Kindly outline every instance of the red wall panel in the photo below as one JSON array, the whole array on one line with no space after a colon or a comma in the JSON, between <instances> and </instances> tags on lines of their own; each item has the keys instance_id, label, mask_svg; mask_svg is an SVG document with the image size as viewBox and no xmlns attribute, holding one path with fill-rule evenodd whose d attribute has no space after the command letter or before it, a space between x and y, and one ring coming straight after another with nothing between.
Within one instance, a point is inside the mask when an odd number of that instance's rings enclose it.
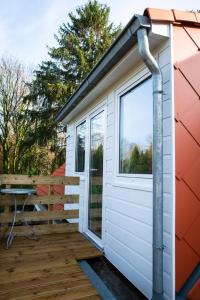
<instances>
[{"instance_id":1,"label":"red wall panel","mask_svg":"<svg viewBox=\"0 0 200 300\"><path fill-rule=\"evenodd\" d=\"M38 185L37 188L37 194L40 195L47 195L49 191L47 186L43 185ZM51 174L54 176L65 176L65 164L62 165ZM52 192L59 195L64 195L64 186L58 185L54 185L52 189ZM63 210L64 207L63 204L54 204L53 206L53 210Z\"/></svg>"},{"instance_id":2,"label":"red wall panel","mask_svg":"<svg viewBox=\"0 0 200 300\"><path fill-rule=\"evenodd\" d=\"M175 137L176 159L176 251L176 292L180 291L184 284L200 261L200 240L199 236L200 224L200 78L199 74L200 66L200 54L199 50L200 42L200 28L189 26L173 25L174 47L174 57L175 115Z\"/></svg>"},{"instance_id":3,"label":"red wall panel","mask_svg":"<svg viewBox=\"0 0 200 300\"><path fill-rule=\"evenodd\" d=\"M199 261L199 257L197 255L190 246L186 243L184 239L180 239L176 238L176 270L177 274L176 279L176 290L179 291L185 282L188 278L188 274L189 276L193 271Z\"/></svg>"},{"instance_id":4,"label":"red wall panel","mask_svg":"<svg viewBox=\"0 0 200 300\"><path fill-rule=\"evenodd\" d=\"M199 279L189 293L188 292L187 299L190 300L199 300L200 298L200 279Z\"/></svg>"}]
</instances>

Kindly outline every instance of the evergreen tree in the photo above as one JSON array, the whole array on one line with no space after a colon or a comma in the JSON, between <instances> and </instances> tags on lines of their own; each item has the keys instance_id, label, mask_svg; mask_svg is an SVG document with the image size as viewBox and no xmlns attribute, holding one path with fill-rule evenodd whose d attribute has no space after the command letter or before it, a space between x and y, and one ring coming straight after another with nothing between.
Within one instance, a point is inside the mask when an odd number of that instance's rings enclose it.
<instances>
[{"instance_id":1,"label":"evergreen tree","mask_svg":"<svg viewBox=\"0 0 200 300\"><path fill-rule=\"evenodd\" d=\"M49 48L49 55L50 59L41 63L38 70L35 71L35 78L29 86L30 92L27 97L27 101L31 101L37 109L31 114L37 119L37 139L40 145L50 144L52 149L55 149L55 157L62 156L59 160L60 164L64 162L64 150L57 146L59 142L58 131L63 132L64 130L60 124L58 128L54 121L54 116L84 79L111 44L120 31L120 26L114 26L109 20L110 8L106 5L102 5L96 0L91 0L81 7L77 8L75 14L69 13L69 22L60 26L58 33L55 37L58 43L58 47Z\"/></svg>"},{"instance_id":2,"label":"evergreen tree","mask_svg":"<svg viewBox=\"0 0 200 300\"><path fill-rule=\"evenodd\" d=\"M149 144L149 147L145 150L141 150L138 145L134 145L131 150L128 156L123 161L123 171L124 173L137 174L151 174L152 172L152 144Z\"/></svg>"},{"instance_id":3,"label":"evergreen tree","mask_svg":"<svg viewBox=\"0 0 200 300\"><path fill-rule=\"evenodd\" d=\"M138 173L138 163L140 158L140 154L139 147L136 145L135 144L131 153L130 162L129 173Z\"/></svg>"},{"instance_id":4,"label":"evergreen tree","mask_svg":"<svg viewBox=\"0 0 200 300\"><path fill-rule=\"evenodd\" d=\"M58 43L58 47L49 48L50 61L43 61L39 68L39 70L35 71L35 80L32 82L30 95L34 101L37 101L47 109L51 108L51 112L53 113L61 107L87 75L108 48L120 31L120 27L115 27L109 20L110 8L106 5L102 5L96 0L91 0L86 4L76 9L76 14L69 13L69 22L60 26L58 33L55 37Z\"/></svg>"}]
</instances>

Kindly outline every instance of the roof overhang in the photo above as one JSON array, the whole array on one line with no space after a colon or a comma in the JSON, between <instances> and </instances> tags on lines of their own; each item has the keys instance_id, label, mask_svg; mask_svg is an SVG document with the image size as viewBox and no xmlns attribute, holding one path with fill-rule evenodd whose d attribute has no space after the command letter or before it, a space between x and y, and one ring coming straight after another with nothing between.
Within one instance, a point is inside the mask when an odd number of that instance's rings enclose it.
<instances>
[{"instance_id":1,"label":"roof overhang","mask_svg":"<svg viewBox=\"0 0 200 300\"><path fill-rule=\"evenodd\" d=\"M121 33L111 46L75 92L70 98L59 112L55 118L56 122L60 122L67 123L88 104L99 94L102 89L104 90L115 81L120 76L139 60L139 54L137 50L137 30L140 28L146 28L150 33L151 31L150 47L154 48L165 38L169 36L169 25L151 24L150 19L147 17L138 15L134 15L133 17Z\"/></svg>"}]
</instances>

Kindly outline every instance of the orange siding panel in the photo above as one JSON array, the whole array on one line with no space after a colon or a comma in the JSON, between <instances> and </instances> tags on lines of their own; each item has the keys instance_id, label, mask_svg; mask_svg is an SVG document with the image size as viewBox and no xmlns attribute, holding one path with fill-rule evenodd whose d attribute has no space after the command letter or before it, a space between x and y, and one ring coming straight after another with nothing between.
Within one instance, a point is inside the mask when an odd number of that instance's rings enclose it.
<instances>
[{"instance_id":1,"label":"orange siding panel","mask_svg":"<svg viewBox=\"0 0 200 300\"><path fill-rule=\"evenodd\" d=\"M174 16L176 21L179 22L192 22L196 23L197 21L195 14L196 13L186 11L178 10L173 10Z\"/></svg>"},{"instance_id":2,"label":"orange siding panel","mask_svg":"<svg viewBox=\"0 0 200 300\"><path fill-rule=\"evenodd\" d=\"M199 98L198 96L192 88L191 90L191 86L189 83L180 71L176 69L174 73L175 80L176 84L174 88L175 90L175 100L176 98L175 105L175 115L177 120L181 119L182 120L189 114L190 116L190 112L193 111L193 106L197 104L199 104Z\"/></svg>"},{"instance_id":3,"label":"orange siding panel","mask_svg":"<svg viewBox=\"0 0 200 300\"><path fill-rule=\"evenodd\" d=\"M62 165L52 173L52 175L57 176L64 176L65 174L65 164Z\"/></svg>"},{"instance_id":4,"label":"orange siding panel","mask_svg":"<svg viewBox=\"0 0 200 300\"><path fill-rule=\"evenodd\" d=\"M200 214L200 208L199 201L197 198L183 181L176 180L176 211L181 211L181 214L177 214L176 221L176 234L180 239L183 238L186 233L188 229L195 220Z\"/></svg>"},{"instance_id":5,"label":"orange siding panel","mask_svg":"<svg viewBox=\"0 0 200 300\"><path fill-rule=\"evenodd\" d=\"M167 9L147 8L146 8L144 12L144 15L148 16L152 21L157 22L168 22L174 24L178 24L185 25L191 24L198 27L200 22L200 13L194 12L185 11L173 9L167 10Z\"/></svg>"},{"instance_id":6,"label":"orange siding panel","mask_svg":"<svg viewBox=\"0 0 200 300\"><path fill-rule=\"evenodd\" d=\"M43 185L37 185L37 195L43 196L41 195L47 195L49 191L48 187Z\"/></svg>"},{"instance_id":7,"label":"orange siding panel","mask_svg":"<svg viewBox=\"0 0 200 300\"><path fill-rule=\"evenodd\" d=\"M194 28L190 27L183 25L173 27L174 45L174 63L175 69L174 73L175 99L175 137L176 159L176 175L178 179L176 182L176 270L176 291L180 291L183 286L192 273L194 269L200 262L200 240L199 236L200 226L200 158L200 83L199 75L200 63L200 56L198 51L200 40L200 27ZM176 20L194 21L194 13L179 14L176 10L175 15Z\"/></svg>"},{"instance_id":8,"label":"orange siding panel","mask_svg":"<svg viewBox=\"0 0 200 300\"><path fill-rule=\"evenodd\" d=\"M47 186L43 185L38 185L37 188L37 194L40 195L47 195L49 192L49 190ZM54 185L52 189L52 192L56 194L63 195L64 195L64 186L58 185ZM64 164L61 166L52 173L53 176L64 176L65 174L65 164ZM53 210L63 210L64 207L63 204L54 204L53 206Z\"/></svg>"},{"instance_id":9,"label":"orange siding panel","mask_svg":"<svg viewBox=\"0 0 200 300\"><path fill-rule=\"evenodd\" d=\"M200 199L200 182L199 178L200 174L200 154L199 152L199 157L196 158L196 162L193 164L192 164L190 168L185 172L184 179L190 187L192 191L196 194L199 199ZM200 206L200 203L199 204Z\"/></svg>"},{"instance_id":10,"label":"orange siding panel","mask_svg":"<svg viewBox=\"0 0 200 300\"><path fill-rule=\"evenodd\" d=\"M196 217L196 219L191 226L186 234L184 238L187 242L194 250L199 257L200 259L200 241L199 243L200 237L200 213L197 219Z\"/></svg>"},{"instance_id":11,"label":"orange siding panel","mask_svg":"<svg viewBox=\"0 0 200 300\"><path fill-rule=\"evenodd\" d=\"M53 176L64 176L65 174L65 164L64 164L61 166L52 173ZM55 194L64 195L64 190L65 190L64 186L54 185L53 187L53 191ZM53 206L53 210L62 210L64 209L64 205L62 204L54 204Z\"/></svg>"},{"instance_id":12,"label":"orange siding panel","mask_svg":"<svg viewBox=\"0 0 200 300\"><path fill-rule=\"evenodd\" d=\"M200 39L199 28L189 27L185 27L186 32L190 35L191 39L192 39L199 49L200 49Z\"/></svg>"},{"instance_id":13,"label":"orange siding panel","mask_svg":"<svg viewBox=\"0 0 200 300\"><path fill-rule=\"evenodd\" d=\"M200 62L200 54L199 52L197 53L192 55L188 58L178 64L178 67L191 85L198 95L200 95L200 82L199 78ZM198 30L200 31L200 29ZM200 36L200 32L199 33Z\"/></svg>"},{"instance_id":14,"label":"orange siding panel","mask_svg":"<svg viewBox=\"0 0 200 300\"><path fill-rule=\"evenodd\" d=\"M177 293L182 287L199 262L199 258L190 246L188 246L186 242L184 240L180 240L176 237L176 271L178 276L176 276L176 289Z\"/></svg>"},{"instance_id":15,"label":"orange siding panel","mask_svg":"<svg viewBox=\"0 0 200 300\"><path fill-rule=\"evenodd\" d=\"M188 300L200 300L200 279L199 279L188 294L187 297Z\"/></svg>"},{"instance_id":16,"label":"orange siding panel","mask_svg":"<svg viewBox=\"0 0 200 300\"><path fill-rule=\"evenodd\" d=\"M198 23L200 23L200 13L197 13L196 11L195 15Z\"/></svg>"},{"instance_id":17,"label":"orange siding panel","mask_svg":"<svg viewBox=\"0 0 200 300\"><path fill-rule=\"evenodd\" d=\"M199 131L200 125L200 118L198 117L200 114L200 102L196 95L195 99L196 99L195 103L191 103L187 110L182 117L181 120L183 124L187 129L190 133L193 138L200 144L200 129ZM190 102L191 102L192 98L189 98Z\"/></svg>"},{"instance_id":18,"label":"orange siding panel","mask_svg":"<svg viewBox=\"0 0 200 300\"><path fill-rule=\"evenodd\" d=\"M186 129L181 122L176 122L175 130L176 136L176 176L180 178L184 178L185 173L187 173L190 168L196 164L196 160L198 160L200 155L200 149L198 145L193 138Z\"/></svg>"},{"instance_id":19,"label":"orange siding panel","mask_svg":"<svg viewBox=\"0 0 200 300\"><path fill-rule=\"evenodd\" d=\"M159 21L174 22L174 16L172 11L170 10L159 9L153 8L148 8L145 10L145 14L148 15L149 18L153 21Z\"/></svg>"},{"instance_id":20,"label":"orange siding panel","mask_svg":"<svg viewBox=\"0 0 200 300\"><path fill-rule=\"evenodd\" d=\"M185 59L186 59L197 53L198 49L198 48L191 39L189 35L187 33L182 26L173 26L173 42L175 51L174 52L174 63L182 61Z\"/></svg>"}]
</instances>

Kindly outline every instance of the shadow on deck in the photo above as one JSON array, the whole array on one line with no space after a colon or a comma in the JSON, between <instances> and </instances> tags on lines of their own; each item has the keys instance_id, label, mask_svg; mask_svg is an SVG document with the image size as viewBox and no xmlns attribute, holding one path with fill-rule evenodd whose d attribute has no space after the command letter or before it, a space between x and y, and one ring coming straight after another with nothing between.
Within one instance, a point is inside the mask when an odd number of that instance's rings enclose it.
<instances>
[{"instance_id":1,"label":"shadow on deck","mask_svg":"<svg viewBox=\"0 0 200 300\"><path fill-rule=\"evenodd\" d=\"M69 300L74 299L94 300L101 299L97 292L81 269L77 261L82 259L86 259L100 256L103 254L79 233L76 232L64 234L54 234L39 236L37 240L33 240L23 237L16 237L10 250L5 250L2 242L0 250L0 299L3 300L25 300L36 299L45 300L49 299L60 300L65 299Z\"/></svg>"}]
</instances>

